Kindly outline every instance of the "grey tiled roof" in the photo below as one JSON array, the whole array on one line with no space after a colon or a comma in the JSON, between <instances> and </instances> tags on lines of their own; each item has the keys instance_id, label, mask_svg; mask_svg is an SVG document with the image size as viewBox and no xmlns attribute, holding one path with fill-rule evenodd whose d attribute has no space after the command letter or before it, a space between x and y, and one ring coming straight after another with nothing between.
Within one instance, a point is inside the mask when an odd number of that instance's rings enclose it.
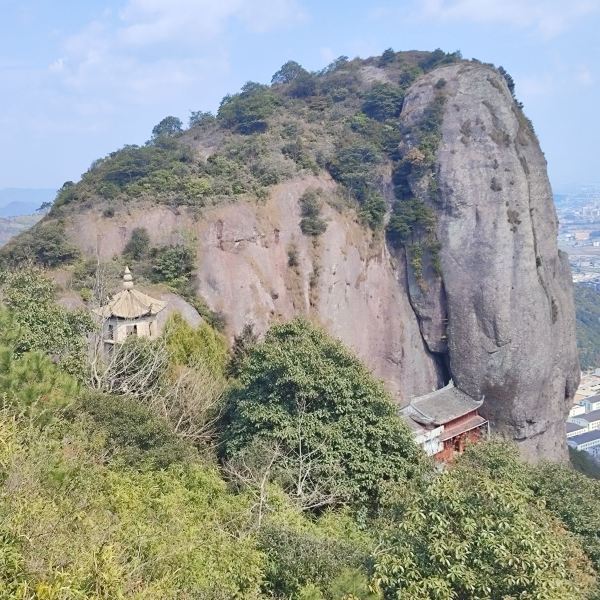
<instances>
[{"instance_id":1,"label":"grey tiled roof","mask_svg":"<svg viewBox=\"0 0 600 600\"><path fill-rule=\"evenodd\" d=\"M425 395L412 399L410 403L403 411L403 412L419 423L439 425L449 422L479 408L484 401L477 401L456 387L455 387L452 382L445 387Z\"/></svg>"}]
</instances>

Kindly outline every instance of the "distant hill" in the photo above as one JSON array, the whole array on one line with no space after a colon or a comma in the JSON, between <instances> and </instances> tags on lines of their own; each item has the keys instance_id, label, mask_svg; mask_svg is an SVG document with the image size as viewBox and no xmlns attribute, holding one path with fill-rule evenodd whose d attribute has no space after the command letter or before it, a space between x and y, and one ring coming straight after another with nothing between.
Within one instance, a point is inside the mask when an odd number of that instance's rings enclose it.
<instances>
[{"instance_id":1,"label":"distant hill","mask_svg":"<svg viewBox=\"0 0 600 600\"><path fill-rule=\"evenodd\" d=\"M12 217L0 217L0 248L4 245L12 238L36 224L40 220L41 220L45 213L41 212L32 214Z\"/></svg>"},{"instance_id":2,"label":"distant hill","mask_svg":"<svg viewBox=\"0 0 600 600\"><path fill-rule=\"evenodd\" d=\"M56 190L47 188L4 188L0 190L0 217L15 217L27 215L31 215L45 202L51 202L54 198L56 194Z\"/></svg>"}]
</instances>

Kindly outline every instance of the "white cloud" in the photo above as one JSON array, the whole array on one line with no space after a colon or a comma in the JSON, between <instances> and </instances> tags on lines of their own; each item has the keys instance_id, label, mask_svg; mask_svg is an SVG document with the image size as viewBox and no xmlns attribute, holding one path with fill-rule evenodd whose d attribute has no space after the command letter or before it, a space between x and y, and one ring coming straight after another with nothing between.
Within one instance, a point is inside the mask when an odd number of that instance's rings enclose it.
<instances>
[{"instance_id":1,"label":"white cloud","mask_svg":"<svg viewBox=\"0 0 600 600\"><path fill-rule=\"evenodd\" d=\"M107 12L64 41L64 54L50 65L49 71L72 91L111 97L113 102L158 103L165 98L198 86L202 81L228 70L228 29L235 21L247 30L258 34L297 23L304 15L296 0L195 0L128 0L117 14Z\"/></svg>"},{"instance_id":2,"label":"white cloud","mask_svg":"<svg viewBox=\"0 0 600 600\"><path fill-rule=\"evenodd\" d=\"M248 28L257 32L264 32L276 27L287 25L303 18L303 12L294 0L260 0L253 2L246 0L177 0L130 0L120 14L123 24L118 36L126 43L145 46L161 42L198 44L214 38L221 33L230 19L238 19Z\"/></svg>"},{"instance_id":3,"label":"white cloud","mask_svg":"<svg viewBox=\"0 0 600 600\"><path fill-rule=\"evenodd\" d=\"M430 0L417 0L413 16L421 20L448 22L468 22L486 24L502 24L518 28L531 30L546 38L551 38L570 28L575 22L600 11L600 0ZM373 14L380 17L389 15L389 9L380 8Z\"/></svg>"},{"instance_id":4,"label":"white cloud","mask_svg":"<svg viewBox=\"0 0 600 600\"><path fill-rule=\"evenodd\" d=\"M585 87L591 86L595 83L595 79L590 69L586 65L581 65L576 69L575 74L575 81L581 85Z\"/></svg>"}]
</instances>

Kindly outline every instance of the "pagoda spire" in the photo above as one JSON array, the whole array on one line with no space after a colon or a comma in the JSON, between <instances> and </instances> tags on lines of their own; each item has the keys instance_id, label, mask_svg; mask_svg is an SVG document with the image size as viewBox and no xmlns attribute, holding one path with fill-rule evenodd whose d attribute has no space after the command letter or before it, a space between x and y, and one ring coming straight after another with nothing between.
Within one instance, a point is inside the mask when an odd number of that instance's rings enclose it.
<instances>
[{"instance_id":1,"label":"pagoda spire","mask_svg":"<svg viewBox=\"0 0 600 600\"><path fill-rule=\"evenodd\" d=\"M125 290L129 290L133 288L134 284L133 283L133 278L130 271L128 266L126 266L124 272L123 277L123 281L122 285Z\"/></svg>"}]
</instances>

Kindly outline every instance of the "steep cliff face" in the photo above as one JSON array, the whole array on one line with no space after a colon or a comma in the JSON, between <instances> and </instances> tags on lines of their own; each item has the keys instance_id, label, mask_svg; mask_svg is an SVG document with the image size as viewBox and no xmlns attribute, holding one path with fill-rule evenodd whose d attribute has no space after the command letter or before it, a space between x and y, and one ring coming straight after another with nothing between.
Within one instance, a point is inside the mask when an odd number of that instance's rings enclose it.
<instances>
[{"instance_id":1,"label":"steep cliff face","mask_svg":"<svg viewBox=\"0 0 600 600\"><path fill-rule=\"evenodd\" d=\"M436 79L444 78L446 99L437 175L440 195L434 207L437 213L445 300L450 371L457 384L470 394L485 397L483 412L490 419L493 429L510 435L520 443L524 456L560 459L565 456L563 420L578 383L579 371L576 349L571 277L566 258L556 249L557 221L546 171L546 162L529 124L515 106L503 78L494 70L475 65L452 65L429 74L414 86L404 104L403 119L413 119L430 103ZM437 312L444 313L444 305Z\"/></svg>"},{"instance_id":2,"label":"steep cliff face","mask_svg":"<svg viewBox=\"0 0 600 600\"><path fill-rule=\"evenodd\" d=\"M376 240L357 221L355 215L338 212L329 206L323 207L328 229L316 242L301 233L298 201L305 189L317 187L331 192L336 186L330 177L308 177L293 180L274 187L265 204L239 203L212 209L196 220L187 210L173 210L163 207L139 207L119 216L118 227L95 212L78 213L66 232L85 254L107 260L122 253L134 227L146 227L154 245L171 244L192 238L197 254L197 291L214 310L224 313L230 335L240 332L246 323L253 323L257 332L264 332L272 321L289 319L300 313L315 319L347 344L384 380L399 403L406 402L411 396L435 389L445 381L442 362L428 350L421 336L418 321L410 305L403 262L392 259L382 239ZM297 264L290 266L290 256L293 252Z\"/></svg>"},{"instance_id":3,"label":"steep cliff face","mask_svg":"<svg viewBox=\"0 0 600 600\"><path fill-rule=\"evenodd\" d=\"M409 249L390 247L381 232L374 234L360 222L355 211L336 207L335 202L323 203L327 230L316 239L301 234L299 199L308 188L322 188L325 198L338 197L339 185L328 175L298 175L270 188L266 201L245 200L196 211L138 200L123 206L111 219L90 207L70 213L65 220L67 236L84 254L108 260L121 254L135 227L145 227L154 245L186 242L196 248L196 289L212 309L225 313L230 336L251 321L260 333L273 321L302 313L318 321L357 352L389 388L400 405L445 383L451 376L459 387L476 397L485 396L484 412L494 429L518 441L526 458L562 460L566 456L564 417L577 385L578 375L571 279L567 262L559 254L556 243L557 223L543 155L527 120L516 105L503 77L495 69L476 63L461 62L436 69L418 79L407 92L399 119L405 136L401 143L401 154L411 149L410 129L419 122L437 96L444 99L435 166L427 177L410 181L414 196L423 196L436 216L435 232L440 249L437 264L425 257L422 275L414 272ZM361 70L363 90L376 81L390 80L385 71L371 64ZM392 169L384 164L379 174L382 193L390 203L393 195Z\"/></svg>"}]
</instances>

